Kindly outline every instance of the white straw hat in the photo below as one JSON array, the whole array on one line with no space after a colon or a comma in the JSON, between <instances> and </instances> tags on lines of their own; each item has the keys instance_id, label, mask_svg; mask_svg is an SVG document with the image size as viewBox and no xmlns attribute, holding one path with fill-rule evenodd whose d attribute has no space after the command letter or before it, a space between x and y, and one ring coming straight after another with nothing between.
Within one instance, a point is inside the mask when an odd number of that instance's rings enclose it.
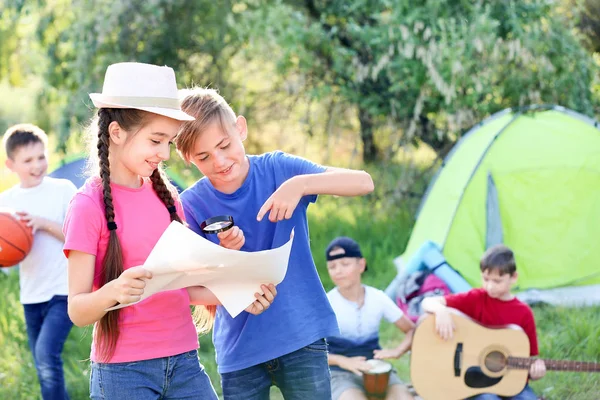
<instances>
[{"instance_id":1,"label":"white straw hat","mask_svg":"<svg viewBox=\"0 0 600 400\"><path fill-rule=\"evenodd\" d=\"M133 108L161 115L181 121L190 121L196 119L181 110L179 102L175 74L172 68L165 66L158 66L149 64L129 62L111 64L106 71L102 93L91 93L90 97L94 105L98 108Z\"/></svg>"}]
</instances>

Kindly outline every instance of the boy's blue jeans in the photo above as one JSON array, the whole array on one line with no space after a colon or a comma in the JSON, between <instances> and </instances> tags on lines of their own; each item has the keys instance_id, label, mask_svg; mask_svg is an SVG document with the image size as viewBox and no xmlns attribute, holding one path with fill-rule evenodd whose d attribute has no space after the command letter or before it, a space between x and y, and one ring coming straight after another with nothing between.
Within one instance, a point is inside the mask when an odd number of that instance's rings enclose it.
<instances>
[{"instance_id":1,"label":"boy's blue jeans","mask_svg":"<svg viewBox=\"0 0 600 400\"><path fill-rule=\"evenodd\" d=\"M224 400L269 400L270 387L273 385L278 386L286 400L331 400L330 372L327 360L327 345L325 339L321 339L299 350L261 364L237 371L221 374Z\"/></svg>"},{"instance_id":2,"label":"boy's blue jeans","mask_svg":"<svg viewBox=\"0 0 600 400\"><path fill-rule=\"evenodd\" d=\"M522 392L515 396L509 397L503 397L493 394L483 394L476 396L470 397L469 400L537 400L537 397L529 385L526 385Z\"/></svg>"},{"instance_id":3,"label":"boy's blue jeans","mask_svg":"<svg viewBox=\"0 0 600 400\"><path fill-rule=\"evenodd\" d=\"M61 355L64 344L73 325L68 315L67 308L67 296L60 296L56 295L47 302L32 304L24 304L24 312L29 343L41 388L43 400L60 400L69 399L64 379L63 366Z\"/></svg>"},{"instance_id":4,"label":"boy's blue jeans","mask_svg":"<svg viewBox=\"0 0 600 400\"><path fill-rule=\"evenodd\" d=\"M100 363L92 362L90 382L90 398L106 400L145 400L174 399L181 400L188 399L217 400L217 396L208 376L199 361L197 350L193 350L178 355L134 362L112 363Z\"/></svg>"}]
</instances>

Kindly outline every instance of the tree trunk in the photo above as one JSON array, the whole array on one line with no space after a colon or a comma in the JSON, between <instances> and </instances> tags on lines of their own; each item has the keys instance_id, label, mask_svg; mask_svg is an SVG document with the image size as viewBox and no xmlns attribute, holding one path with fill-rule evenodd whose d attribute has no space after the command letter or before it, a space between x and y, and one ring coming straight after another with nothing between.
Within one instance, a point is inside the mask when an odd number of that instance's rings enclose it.
<instances>
[{"instance_id":1,"label":"tree trunk","mask_svg":"<svg viewBox=\"0 0 600 400\"><path fill-rule=\"evenodd\" d=\"M361 138L363 145L363 162L368 163L376 161L378 153L374 140L373 129L373 122L372 117L366 109L358 105L358 115L360 123L360 130Z\"/></svg>"}]
</instances>

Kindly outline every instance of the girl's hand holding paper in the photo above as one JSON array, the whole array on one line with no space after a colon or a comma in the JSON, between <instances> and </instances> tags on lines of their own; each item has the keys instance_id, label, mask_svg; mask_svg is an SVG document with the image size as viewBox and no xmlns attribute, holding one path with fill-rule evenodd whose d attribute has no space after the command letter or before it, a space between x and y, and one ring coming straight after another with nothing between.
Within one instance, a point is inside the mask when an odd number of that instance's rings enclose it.
<instances>
[{"instance_id":1,"label":"girl's hand holding paper","mask_svg":"<svg viewBox=\"0 0 600 400\"><path fill-rule=\"evenodd\" d=\"M120 304L127 304L136 302L140 300L142 295L143 295L146 284L145 280L148 280L152 278L152 273L144 268L143 266L135 266L127 269L116 279L108 283L114 291L114 299Z\"/></svg>"},{"instance_id":2,"label":"girl's hand holding paper","mask_svg":"<svg viewBox=\"0 0 600 400\"><path fill-rule=\"evenodd\" d=\"M218 245L200 236L178 222L172 222L163 234L144 263L143 267L134 267L124 272L117 285L119 290L115 290L115 300L121 303L105 310L108 311L132 305L158 292L196 286L202 286L210 290L233 318L245 310L253 314L258 314L269 307L277 292L274 287L267 286L267 291L262 286L265 281L277 285L285 278L293 239L293 228L288 242L272 249L252 252L233 250ZM265 293L257 298L255 293L261 291ZM120 298L126 302L121 302L116 299L118 291ZM238 247L242 242L236 234Z\"/></svg>"}]
</instances>

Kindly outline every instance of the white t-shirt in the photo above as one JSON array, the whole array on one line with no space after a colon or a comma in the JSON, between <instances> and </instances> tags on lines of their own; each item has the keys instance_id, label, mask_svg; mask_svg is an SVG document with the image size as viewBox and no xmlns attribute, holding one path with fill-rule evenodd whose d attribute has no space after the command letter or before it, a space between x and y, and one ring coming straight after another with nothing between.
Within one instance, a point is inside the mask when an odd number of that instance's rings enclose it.
<instances>
[{"instance_id":1,"label":"white t-shirt","mask_svg":"<svg viewBox=\"0 0 600 400\"><path fill-rule=\"evenodd\" d=\"M20 301L24 304L34 304L48 301L55 295L68 295L67 268L67 260L63 253L63 243L47 232L38 230L35 234L32 248L29 254L20 264ZM74 184L68 180L45 177L40 185L30 188L22 188L19 184L1 193L0 194L0 206L9 208L45 218L58 223L62 226L68 205L77 190Z\"/></svg>"},{"instance_id":2,"label":"white t-shirt","mask_svg":"<svg viewBox=\"0 0 600 400\"><path fill-rule=\"evenodd\" d=\"M359 308L357 304L343 297L337 287L326 294L336 315L340 331L340 337L355 342L362 342L368 339L377 338L379 330L381 319L385 318L388 322L393 323L397 322L403 315L402 310L382 291L366 285L362 285L365 289L365 296L363 305Z\"/></svg>"}]
</instances>

